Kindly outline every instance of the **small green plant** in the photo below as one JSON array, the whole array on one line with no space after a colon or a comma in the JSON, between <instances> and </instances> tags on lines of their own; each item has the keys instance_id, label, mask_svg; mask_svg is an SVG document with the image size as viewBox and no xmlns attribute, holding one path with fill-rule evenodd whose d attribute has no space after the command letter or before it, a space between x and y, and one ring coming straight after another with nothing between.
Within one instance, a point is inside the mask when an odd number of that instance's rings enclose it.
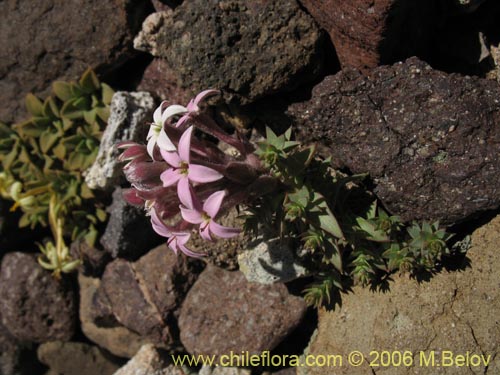
<instances>
[{"instance_id":1,"label":"small green plant","mask_svg":"<svg viewBox=\"0 0 500 375\"><path fill-rule=\"evenodd\" d=\"M10 210L21 209L23 213L19 223L20 227L50 226L56 244L50 243L41 247L43 255L39 260L42 266L52 270L58 275L62 272L70 272L78 265L70 258L64 240L64 236L73 240L84 237L91 246L98 236L98 224L106 220L106 213L84 181L83 174L93 163L97 154L103 129L109 117L109 106L114 91L107 85L100 82L92 70L88 69L77 82L54 82L52 86L52 94L43 101L29 93L26 98L26 107L31 116L28 120L9 126L0 122L0 195L15 202Z\"/></svg>"}]
</instances>

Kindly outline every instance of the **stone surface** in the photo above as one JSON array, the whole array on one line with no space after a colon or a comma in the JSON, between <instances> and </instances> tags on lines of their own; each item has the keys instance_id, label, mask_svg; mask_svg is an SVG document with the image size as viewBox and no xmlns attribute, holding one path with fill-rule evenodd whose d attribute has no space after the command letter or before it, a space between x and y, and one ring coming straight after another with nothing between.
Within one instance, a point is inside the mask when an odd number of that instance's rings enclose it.
<instances>
[{"instance_id":1,"label":"stone surface","mask_svg":"<svg viewBox=\"0 0 500 375\"><path fill-rule=\"evenodd\" d=\"M304 142L314 141L326 146L322 153L332 157L337 166L347 168L354 173L369 173L375 184L375 192L389 210L406 220L419 219L438 219L447 224L459 221L483 210L495 209L500 206L500 102L500 88L495 81L439 72L431 69L427 64L413 58L403 63L377 68L367 78L355 70L348 69L327 78L313 89L312 97L309 101L291 105L288 111L295 119L299 138Z\"/></svg>"},{"instance_id":2,"label":"stone surface","mask_svg":"<svg viewBox=\"0 0 500 375\"><path fill-rule=\"evenodd\" d=\"M57 80L76 80L89 66L101 74L106 74L119 66L134 55L132 40L141 25L142 21L151 9L148 1L115 0L104 2L97 0L84 1L80 0L42 0L34 2L30 0L0 1L0 13L2 17L0 29L0 97L2 104L0 111L0 120L8 122L21 120L26 117L24 110L24 96L29 92L46 94L52 81Z\"/></svg>"},{"instance_id":3,"label":"stone surface","mask_svg":"<svg viewBox=\"0 0 500 375\"><path fill-rule=\"evenodd\" d=\"M190 354L212 354L216 355L227 354L232 350L236 353L243 351L259 353L265 350L271 350L285 338L300 322L306 309L303 299L289 294L284 284L265 285L248 283L242 273L226 271L209 265L195 283L188 293L182 307L179 319L180 337L183 344Z\"/></svg>"},{"instance_id":4,"label":"stone surface","mask_svg":"<svg viewBox=\"0 0 500 375\"><path fill-rule=\"evenodd\" d=\"M11 335L20 341L35 342L39 343L51 340L69 340L74 334L76 322L76 305L73 291L69 283L54 278L51 273L40 267L33 255L17 252L7 254L3 257L0 273L0 308L1 322Z\"/></svg>"},{"instance_id":5,"label":"stone surface","mask_svg":"<svg viewBox=\"0 0 500 375\"><path fill-rule=\"evenodd\" d=\"M124 366L114 373L114 375L187 375L181 369L172 365L167 365L166 361L163 357L153 345L148 344L141 347L137 354Z\"/></svg>"},{"instance_id":6,"label":"stone surface","mask_svg":"<svg viewBox=\"0 0 500 375\"><path fill-rule=\"evenodd\" d=\"M491 362L486 370L485 366L441 367L437 372L435 367L419 367L416 354L414 367L392 367L376 369L370 368L365 363L354 370L349 366L338 367L336 374L402 374L437 374L497 374L500 370L500 322L498 312L500 308L500 289L498 285L500 277L498 245L500 241L500 215L489 223L475 231L472 236L472 247L467 254L470 261L470 268L453 272L442 271L427 282L419 283L415 280L404 277L394 277L388 293L375 293L366 288L355 287L352 293L343 296L341 309L329 312L319 311L319 332L309 345L309 354L333 353L343 355L353 350L361 351L368 359L370 350L407 350L417 354L421 350L428 354L435 350L437 363L443 350L452 351L455 355L466 354L491 355ZM324 368L315 367L303 372L310 375L331 373Z\"/></svg>"},{"instance_id":7,"label":"stone surface","mask_svg":"<svg viewBox=\"0 0 500 375\"><path fill-rule=\"evenodd\" d=\"M50 368L53 372L63 375L71 375L75 374L82 375L111 375L120 367L118 358L115 358L104 352L97 347L83 343L52 341L40 345L38 349L38 356L39 360Z\"/></svg>"},{"instance_id":8,"label":"stone surface","mask_svg":"<svg viewBox=\"0 0 500 375\"><path fill-rule=\"evenodd\" d=\"M15 340L0 322L0 375L32 375L41 373L42 369L42 364L39 363L36 357L36 351L29 345L24 345Z\"/></svg>"},{"instance_id":9,"label":"stone surface","mask_svg":"<svg viewBox=\"0 0 500 375\"><path fill-rule=\"evenodd\" d=\"M251 375L251 371L247 369L231 367L215 367L205 366L204 364L200 370L198 375Z\"/></svg>"},{"instance_id":10,"label":"stone surface","mask_svg":"<svg viewBox=\"0 0 500 375\"><path fill-rule=\"evenodd\" d=\"M107 252L94 246L89 246L85 240L85 239L75 241L71 244L70 251L72 258L81 260L81 264L79 268L85 275L92 276L100 276L104 270L105 266L111 259L111 255Z\"/></svg>"},{"instance_id":11,"label":"stone surface","mask_svg":"<svg viewBox=\"0 0 500 375\"><path fill-rule=\"evenodd\" d=\"M168 65L165 59L158 58L154 58L152 62L149 64L144 72L141 82L139 83L138 90L150 92L158 98L162 100L168 100L170 104L176 104L187 105L193 94L187 89L182 89L178 83L175 73Z\"/></svg>"},{"instance_id":12,"label":"stone surface","mask_svg":"<svg viewBox=\"0 0 500 375\"><path fill-rule=\"evenodd\" d=\"M108 265L103 275L101 287L109 302L110 310L121 324L144 337L148 337L155 343L164 347L171 347L175 342L175 316L184 296L195 280L200 270L200 263L182 256L178 256L164 246L154 249L137 261L133 263L118 259Z\"/></svg>"},{"instance_id":13,"label":"stone surface","mask_svg":"<svg viewBox=\"0 0 500 375\"><path fill-rule=\"evenodd\" d=\"M105 231L100 240L100 242L106 251L110 253L113 258L118 258L137 259L149 250L164 241L164 240L154 232L151 226L150 220L145 214L144 210L130 205L124 200L121 189L117 188L113 193L113 201L111 205L108 209L109 215L109 219Z\"/></svg>"},{"instance_id":14,"label":"stone surface","mask_svg":"<svg viewBox=\"0 0 500 375\"><path fill-rule=\"evenodd\" d=\"M82 330L86 337L111 353L120 357L130 358L135 355L142 345L151 341L146 338L142 338L137 334L118 324L102 327L97 325L94 320L93 304L93 300L100 285L100 280L96 278L87 277L79 273L78 279L80 290L80 318Z\"/></svg>"},{"instance_id":15,"label":"stone surface","mask_svg":"<svg viewBox=\"0 0 500 375\"><path fill-rule=\"evenodd\" d=\"M299 0L303 5L330 36L342 67L352 67L366 71L380 64L392 63L405 58L416 55L423 57L428 56L435 37L438 25L443 22L442 3L431 0L425 0L416 2L399 0L355 0L351 1L337 0Z\"/></svg>"},{"instance_id":16,"label":"stone surface","mask_svg":"<svg viewBox=\"0 0 500 375\"><path fill-rule=\"evenodd\" d=\"M171 13L167 12L152 14L144 21L142 30L134 42L134 47L165 59L176 73L180 85L196 92L209 88L217 88L223 90L228 101L247 103L266 95L294 89L301 84L315 79L322 68L323 58L321 51L323 40L322 35L312 19L303 11L295 1L282 0L274 1L257 1L235 0L226 1L208 0L185 1Z\"/></svg>"},{"instance_id":17,"label":"stone surface","mask_svg":"<svg viewBox=\"0 0 500 375\"><path fill-rule=\"evenodd\" d=\"M116 146L119 142L124 141L145 142L148 128L146 124L153 121L153 112L155 108L155 102L152 96L146 92L116 92L113 96L110 106L110 116L105 130L102 136L98 154L95 161L86 173L85 180L89 187L93 189L99 189L110 191L124 181L122 169L124 163L118 162L118 157L121 152Z\"/></svg>"},{"instance_id":18,"label":"stone surface","mask_svg":"<svg viewBox=\"0 0 500 375\"><path fill-rule=\"evenodd\" d=\"M241 271L249 282L254 282L264 284L272 284L278 282L288 282L307 275L307 269L296 262L293 256L291 249L285 243L281 243L280 239L264 240L260 238L249 249L238 256L238 261Z\"/></svg>"}]
</instances>

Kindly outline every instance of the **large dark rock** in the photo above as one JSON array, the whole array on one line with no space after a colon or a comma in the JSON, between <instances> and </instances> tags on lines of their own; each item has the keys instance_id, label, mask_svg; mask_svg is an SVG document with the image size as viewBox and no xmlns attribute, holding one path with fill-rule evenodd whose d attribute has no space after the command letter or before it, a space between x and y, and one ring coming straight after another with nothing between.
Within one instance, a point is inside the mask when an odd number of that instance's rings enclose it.
<instances>
[{"instance_id":1,"label":"large dark rock","mask_svg":"<svg viewBox=\"0 0 500 375\"><path fill-rule=\"evenodd\" d=\"M180 335L182 343L191 354L204 354L223 355L231 352L238 353L245 351L256 353L272 349L282 341L300 322L304 314L306 307L302 298L290 295L284 284L265 285L252 283L248 283L242 273L226 271L213 266L208 266L198 279L189 292L182 306L181 314L179 318Z\"/></svg>"},{"instance_id":2,"label":"large dark rock","mask_svg":"<svg viewBox=\"0 0 500 375\"><path fill-rule=\"evenodd\" d=\"M3 257L0 274L0 312L2 323L9 332L18 340L38 343L53 340L69 340L73 335L76 323L76 305L73 291L68 283L64 280L57 280L47 271L38 264L34 256L24 253L9 253Z\"/></svg>"},{"instance_id":3,"label":"large dark rock","mask_svg":"<svg viewBox=\"0 0 500 375\"><path fill-rule=\"evenodd\" d=\"M115 260L107 266L102 278L102 283L100 288L104 293L106 300L101 297L94 301L103 315L107 314L103 305L109 303L109 309L120 324L162 346L171 347L177 339L175 318L183 298L199 273L199 263L181 255L177 256L165 246L160 246L150 252L134 263L119 259Z\"/></svg>"},{"instance_id":4,"label":"large dark rock","mask_svg":"<svg viewBox=\"0 0 500 375\"><path fill-rule=\"evenodd\" d=\"M350 1L338 0L300 0L317 22L328 32L334 45L342 67L352 67L363 70L375 67L380 64L397 61L401 59L415 55L428 56L439 25L443 18L441 10L443 2L431 0L423 0L416 2L412 0L354 0Z\"/></svg>"},{"instance_id":5,"label":"large dark rock","mask_svg":"<svg viewBox=\"0 0 500 375\"><path fill-rule=\"evenodd\" d=\"M113 258L117 257L131 259L135 260L152 248L166 240L158 235L153 231L149 218L145 214L143 209L132 206L125 201L123 197L121 188L117 188L112 195L113 201L111 205L108 209L109 215L109 219L104 233L101 238L100 242L106 251L110 253Z\"/></svg>"},{"instance_id":6,"label":"large dark rock","mask_svg":"<svg viewBox=\"0 0 500 375\"><path fill-rule=\"evenodd\" d=\"M172 12L154 13L144 22L142 31L134 42L136 48L149 52L155 56L164 58L177 74L178 82L184 87L196 92L209 88L223 89L228 100L235 99L243 104L272 93L290 90L314 79L321 70L323 62L321 50L323 39L321 33L310 16L305 13L294 0L262 1L236 0L223 1L213 0L194 0L185 2Z\"/></svg>"},{"instance_id":7,"label":"large dark rock","mask_svg":"<svg viewBox=\"0 0 500 375\"><path fill-rule=\"evenodd\" d=\"M29 92L45 93L52 81L63 79L77 79L87 67L92 67L100 74L106 74L126 61L133 55L132 40L146 15L151 11L151 5L149 1L114 0L110 1L90 0L42 0L34 2L30 0L9 1L0 1L0 12L2 19L0 26L0 97L2 104L0 111L0 120L7 121L21 120L24 116L23 111L24 96Z\"/></svg>"},{"instance_id":8,"label":"large dark rock","mask_svg":"<svg viewBox=\"0 0 500 375\"><path fill-rule=\"evenodd\" d=\"M496 82L435 71L414 57L403 63L377 68L367 78L358 71L349 69L327 78L314 88L310 101L291 105L288 111L296 118L298 135L302 141L314 141L326 146L325 153L332 157L337 166L349 168L354 173L369 173L376 184L375 192L389 210L405 219L438 219L448 224L464 219L480 211L500 207L500 88Z\"/></svg>"}]
</instances>

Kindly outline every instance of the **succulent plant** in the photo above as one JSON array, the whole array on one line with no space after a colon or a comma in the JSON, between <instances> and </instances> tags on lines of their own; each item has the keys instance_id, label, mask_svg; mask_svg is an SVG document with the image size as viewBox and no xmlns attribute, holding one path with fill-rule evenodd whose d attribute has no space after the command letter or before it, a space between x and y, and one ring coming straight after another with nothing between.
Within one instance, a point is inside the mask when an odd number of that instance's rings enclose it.
<instances>
[{"instance_id":1,"label":"succulent plant","mask_svg":"<svg viewBox=\"0 0 500 375\"><path fill-rule=\"evenodd\" d=\"M50 226L57 245L45 249L58 248L58 261L54 263L51 250L44 252L46 259L41 260L42 266L53 269L57 273L69 271L67 265L72 263L67 254L62 253L63 236L74 240L83 236L92 245L98 236L98 224L106 220L106 213L84 181L83 175L88 167L93 163L97 154L102 132L109 116L109 106L114 91L106 84L100 83L94 72L88 69L77 82L54 82L52 86L52 94L43 101L29 93L26 98L26 107L31 116L28 120L9 126L0 122L0 162L3 169L0 173L0 192L2 196L15 202L11 210L19 208L24 212L19 223L20 227ZM53 265L48 267L47 260Z\"/></svg>"}]
</instances>

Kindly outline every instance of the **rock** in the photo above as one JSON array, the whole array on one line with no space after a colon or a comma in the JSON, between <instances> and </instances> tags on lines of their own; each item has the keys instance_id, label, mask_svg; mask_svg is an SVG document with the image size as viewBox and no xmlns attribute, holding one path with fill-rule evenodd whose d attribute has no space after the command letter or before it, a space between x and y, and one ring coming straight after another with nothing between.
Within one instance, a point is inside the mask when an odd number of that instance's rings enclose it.
<instances>
[{"instance_id":1,"label":"rock","mask_svg":"<svg viewBox=\"0 0 500 375\"><path fill-rule=\"evenodd\" d=\"M264 240L261 238L259 242L253 245L256 247L249 249L238 256L238 261L241 271L249 282L255 282L263 284L272 284L278 282L288 282L307 275L308 273L306 268L296 262L293 256L291 249L285 243L281 243L280 239Z\"/></svg>"},{"instance_id":2,"label":"rock","mask_svg":"<svg viewBox=\"0 0 500 375\"><path fill-rule=\"evenodd\" d=\"M0 97L2 104L0 111L0 119L6 122L19 121L26 117L24 110L24 96L28 93L47 94L51 82L55 80L76 80L89 67L93 68L101 75L105 75L135 55L132 45L132 39L140 27L143 20L150 10L150 3L145 0L134 1L122 0L115 0L104 3L98 0L85 1L75 0L64 1L44 0L33 2L29 0L0 1L0 12L3 21L0 26Z\"/></svg>"},{"instance_id":3,"label":"rock","mask_svg":"<svg viewBox=\"0 0 500 375\"><path fill-rule=\"evenodd\" d=\"M467 254L471 266L460 272L441 271L427 282L420 283L406 277L395 277L390 286L390 291L385 293L375 293L366 288L355 287L352 293L343 295L341 308L335 311L319 311L319 332L309 345L309 355L331 353L346 355L353 350L358 350L368 358L371 350L390 350L409 351L415 354L413 367L398 367L383 373L414 374L417 367L421 374L437 374L435 367L419 365L419 352L423 351L427 357L434 351L437 364L443 351L450 351L456 355L474 354L490 356L491 362L487 369L483 366L441 366L439 374L474 374L497 373L500 369L500 336L498 312L500 308L500 291L498 287L500 254L498 247L500 240L500 215L472 235L472 247ZM373 373L366 360L354 373L361 375ZM353 374L351 366L341 366L336 369L336 374ZM324 368L312 367L305 372L310 375L327 373Z\"/></svg>"},{"instance_id":4,"label":"rock","mask_svg":"<svg viewBox=\"0 0 500 375\"><path fill-rule=\"evenodd\" d=\"M152 248L162 243L164 239L156 234L153 230L149 219L145 214L144 210L130 205L123 198L121 188L117 188L112 195L113 201L111 205L108 209L109 215L109 219L105 231L100 240L100 242L106 251L110 253L113 258L118 258L137 259L142 255Z\"/></svg>"},{"instance_id":5,"label":"rock","mask_svg":"<svg viewBox=\"0 0 500 375\"><path fill-rule=\"evenodd\" d=\"M108 265L103 275L101 287L109 301L111 311L118 321L123 325L160 346L168 348L172 347L176 339L172 323L184 296L196 279L199 269L199 263L183 256L178 256L164 246L160 246L150 252L134 263L118 259Z\"/></svg>"},{"instance_id":6,"label":"rock","mask_svg":"<svg viewBox=\"0 0 500 375\"><path fill-rule=\"evenodd\" d=\"M430 55L438 26L444 19L441 2L430 0L415 2L409 1L387 0L374 1L370 0L355 0L351 1L337 0L300 0L301 4L306 8L322 28L326 30L330 36L342 67L351 67L366 71L381 64L392 63L415 55L426 58Z\"/></svg>"},{"instance_id":7,"label":"rock","mask_svg":"<svg viewBox=\"0 0 500 375\"><path fill-rule=\"evenodd\" d=\"M165 11L169 11L182 3L182 0L152 0L152 2L154 9L158 12Z\"/></svg>"},{"instance_id":8,"label":"rock","mask_svg":"<svg viewBox=\"0 0 500 375\"><path fill-rule=\"evenodd\" d=\"M152 62L149 64L144 72L141 82L139 83L138 90L147 91L151 93L162 100L168 100L172 104L177 104L186 105L191 100L192 94L190 90L183 89L178 85L175 73L168 65L165 59L158 58L154 58Z\"/></svg>"},{"instance_id":9,"label":"rock","mask_svg":"<svg viewBox=\"0 0 500 375\"><path fill-rule=\"evenodd\" d=\"M251 375L251 371L247 369L231 367L216 367L212 368L209 366L203 365L199 372L199 375Z\"/></svg>"},{"instance_id":10,"label":"rock","mask_svg":"<svg viewBox=\"0 0 500 375\"><path fill-rule=\"evenodd\" d=\"M111 259L111 255L107 252L94 246L89 246L84 238L73 242L70 248L70 252L71 256L75 259L80 259L81 263L80 268L83 273L88 276L100 276L104 270L105 266Z\"/></svg>"},{"instance_id":11,"label":"rock","mask_svg":"<svg viewBox=\"0 0 500 375\"><path fill-rule=\"evenodd\" d=\"M197 92L210 88L223 89L227 100L245 104L269 94L292 90L301 84L314 80L322 70L323 60L321 49L323 41L321 33L311 18L303 11L295 1L284 0L259 2L242 0L219 1L215 0L196 0L184 2L172 12L163 12L150 15L143 23L143 29L134 42L134 47L165 59L176 74L181 87Z\"/></svg>"},{"instance_id":12,"label":"rock","mask_svg":"<svg viewBox=\"0 0 500 375\"><path fill-rule=\"evenodd\" d=\"M137 334L118 324L114 326L101 327L96 324L93 319L93 299L100 285L100 280L96 278L87 277L79 273L78 279L80 290L80 318L82 330L86 337L108 351L117 356L121 357L130 358L135 355L142 345L150 341L146 338L142 338Z\"/></svg>"},{"instance_id":13,"label":"rock","mask_svg":"<svg viewBox=\"0 0 500 375\"><path fill-rule=\"evenodd\" d=\"M285 338L300 322L306 309L303 299L289 294L284 284L265 285L248 283L242 273L226 271L209 265L195 283L188 293L183 303L179 319L180 337L183 344L190 354L208 354L219 355L234 352L248 351L252 353L260 353L265 350L271 350Z\"/></svg>"},{"instance_id":14,"label":"rock","mask_svg":"<svg viewBox=\"0 0 500 375\"><path fill-rule=\"evenodd\" d=\"M369 173L375 184L375 192L390 212L401 216L403 220L438 219L447 224L462 220L482 211L500 207L500 100L500 88L496 82L435 71L414 57L403 63L377 68L367 78L355 70L348 69L327 78L313 89L312 97L309 101L291 105L288 111L295 118L300 139L305 142L318 141L327 147L324 151L340 167L347 168L354 173Z\"/></svg>"},{"instance_id":15,"label":"rock","mask_svg":"<svg viewBox=\"0 0 500 375\"><path fill-rule=\"evenodd\" d=\"M152 115L155 108L155 102L152 96L146 92L116 92L113 96L110 107L110 116L105 130L102 137L98 154L95 161L86 173L85 180L88 185L91 189L99 189L109 191L124 181L122 169L123 164L117 160L120 152L116 146L119 142L124 141L144 142L146 138L148 128L145 124L152 122L153 118Z\"/></svg>"},{"instance_id":16,"label":"rock","mask_svg":"<svg viewBox=\"0 0 500 375\"><path fill-rule=\"evenodd\" d=\"M62 375L71 375L75 374L84 375L112 375L120 366L117 364L120 362L118 358L114 358L97 347L83 343L54 341L45 343L39 346L38 351L38 356L41 362L47 365L53 371Z\"/></svg>"},{"instance_id":17,"label":"rock","mask_svg":"<svg viewBox=\"0 0 500 375\"><path fill-rule=\"evenodd\" d=\"M39 343L52 340L61 340L66 341L71 339L75 330L76 320L76 305L73 291L69 283L64 280L56 280L50 273L39 266L34 256L18 252L13 252L5 255L2 261L0 276L0 308L1 322L11 335L21 341L34 342Z\"/></svg>"},{"instance_id":18,"label":"rock","mask_svg":"<svg viewBox=\"0 0 500 375\"><path fill-rule=\"evenodd\" d=\"M134 357L124 366L114 373L114 375L188 375L179 368L172 365L167 365L165 360L153 345L144 345Z\"/></svg>"}]
</instances>

